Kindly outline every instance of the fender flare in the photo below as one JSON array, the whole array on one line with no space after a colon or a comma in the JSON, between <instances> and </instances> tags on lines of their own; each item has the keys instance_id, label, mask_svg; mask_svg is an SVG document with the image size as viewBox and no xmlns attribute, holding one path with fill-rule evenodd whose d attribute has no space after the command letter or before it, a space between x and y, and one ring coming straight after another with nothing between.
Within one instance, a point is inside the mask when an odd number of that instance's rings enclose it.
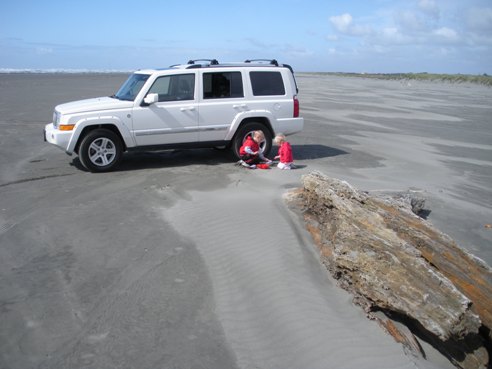
<instances>
[{"instance_id":1,"label":"fender flare","mask_svg":"<svg viewBox=\"0 0 492 369\"><path fill-rule=\"evenodd\" d=\"M66 150L67 154L72 154L77 146L84 130L88 127L100 127L106 125L110 125L115 126L119 133L124 143L125 147L132 147L136 146L134 139L130 132L128 126L123 123L119 117L115 116L97 116L80 119L75 125L74 131L69 142L68 146Z\"/></svg>"},{"instance_id":2,"label":"fender flare","mask_svg":"<svg viewBox=\"0 0 492 369\"><path fill-rule=\"evenodd\" d=\"M232 140L235 134L244 120L248 120L250 121L257 119L260 124L266 120L268 122L268 126L271 130L273 135L275 134L274 128L274 124L272 124L276 119L272 113L267 110L251 110L237 114L230 126L225 138L226 142Z\"/></svg>"}]
</instances>

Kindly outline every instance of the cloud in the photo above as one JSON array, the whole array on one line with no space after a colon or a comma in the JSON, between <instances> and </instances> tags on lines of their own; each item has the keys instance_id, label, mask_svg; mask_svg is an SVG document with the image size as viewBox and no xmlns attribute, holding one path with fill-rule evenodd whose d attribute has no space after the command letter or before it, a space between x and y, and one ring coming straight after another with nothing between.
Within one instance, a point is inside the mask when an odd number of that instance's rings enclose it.
<instances>
[{"instance_id":1,"label":"cloud","mask_svg":"<svg viewBox=\"0 0 492 369\"><path fill-rule=\"evenodd\" d=\"M353 24L353 17L347 13L343 13L345 14L330 17L329 19L335 30L343 34L353 36L366 36L372 34L372 27L367 25Z\"/></svg>"},{"instance_id":2,"label":"cloud","mask_svg":"<svg viewBox=\"0 0 492 369\"><path fill-rule=\"evenodd\" d=\"M35 49L35 53L38 55L46 55L51 54L55 51L54 50L52 47L38 46Z\"/></svg>"},{"instance_id":3,"label":"cloud","mask_svg":"<svg viewBox=\"0 0 492 369\"><path fill-rule=\"evenodd\" d=\"M450 22L444 22L439 19L440 10L434 0L416 0L413 6L405 9L401 8L379 12L378 18L372 18L354 19L350 12L328 17L334 31L331 35L325 36L325 40L340 43L344 41L343 36L350 36L359 40L359 46L354 45L354 47L366 47L374 51L378 45L378 52L383 49L388 50L393 47L426 47L435 48L452 44L463 46L467 41L466 34L463 29ZM492 20L492 8L490 13L486 12L479 16L477 12L469 12L469 21L476 28L489 27L489 16Z\"/></svg>"},{"instance_id":4,"label":"cloud","mask_svg":"<svg viewBox=\"0 0 492 369\"><path fill-rule=\"evenodd\" d=\"M460 39L456 31L447 27L441 27L441 28L434 30L433 33L438 39L439 40L447 42L456 42Z\"/></svg>"},{"instance_id":5,"label":"cloud","mask_svg":"<svg viewBox=\"0 0 492 369\"><path fill-rule=\"evenodd\" d=\"M382 40L383 41L387 44L402 44L411 42L411 38L401 33L399 29L396 27L385 27L387 28L383 28L380 35Z\"/></svg>"},{"instance_id":6,"label":"cloud","mask_svg":"<svg viewBox=\"0 0 492 369\"><path fill-rule=\"evenodd\" d=\"M344 14L330 17L329 19L332 24L335 28L338 31L342 33L347 33L351 24L352 24L352 20L353 20L351 15L347 13Z\"/></svg>"},{"instance_id":7,"label":"cloud","mask_svg":"<svg viewBox=\"0 0 492 369\"><path fill-rule=\"evenodd\" d=\"M376 70L395 70L399 69L447 72L471 73L487 71L491 67L487 60L492 60L492 5L489 0L472 0L466 3L456 0L407 0L389 1L378 1L382 7L372 8L369 13L360 8L355 12L348 3L339 13L328 14L326 24L327 30L323 38L327 46L324 55L330 55L329 61L336 60L343 63L345 69L349 69L365 63Z\"/></svg>"},{"instance_id":8,"label":"cloud","mask_svg":"<svg viewBox=\"0 0 492 369\"><path fill-rule=\"evenodd\" d=\"M438 19L440 15L440 11L438 6L437 5L434 0L419 0L418 4L418 8L423 12L432 17L436 19Z\"/></svg>"},{"instance_id":9,"label":"cloud","mask_svg":"<svg viewBox=\"0 0 492 369\"><path fill-rule=\"evenodd\" d=\"M276 45L269 43L265 43L264 41L254 38L246 38L245 40L255 47L261 49L271 49L275 47Z\"/></svg>"},{"instance_id":10,"label":"cloud","mask_svg":"<svg viewBox=\"0 0 492 369\"><path fill-rule=\"evenodd\" d=\"M466 24L468 28L475 32L492 33L492 8L473 8L468 11L466 18Z\"/></svg>"},{"instance_id":11,"label":"cloud","mask_svg":"<svg viewBox=\"0 0 492 369\"><path fill-rule=\"evenodd\" d=\"M395 19L395 23L402 29L409 32L414 32L423 31L429 28L424 20L421 16L416 13L412 11L401 11L396 13L394 17Z\"/></svg>"},{"instance_id":12,"label":"cloud","mask_svg":"<svg viewBox=\"0 0 492 369\"><path fill-rule=\"evenodd\" d=\"M350 34L354 36L368 36L372 34L373 32L373 30L371 26L367 25L354 25L350 30Z\"/></svg>"}]
</instances>

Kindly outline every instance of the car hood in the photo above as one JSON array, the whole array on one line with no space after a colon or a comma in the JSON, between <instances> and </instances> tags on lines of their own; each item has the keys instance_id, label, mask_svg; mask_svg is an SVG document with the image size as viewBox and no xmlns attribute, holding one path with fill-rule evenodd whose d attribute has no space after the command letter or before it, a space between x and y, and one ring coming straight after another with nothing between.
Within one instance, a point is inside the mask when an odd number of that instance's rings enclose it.
<instances>
[{"instance_id":1,"label":"car hood","mask_svg":"<svg viewBox=\"0 0 492 369\"><path fill-rule=\"evenodd\" d=\"M131 108L135 102L129 101L119 100L115 98L107 97L100 97L98 98L94 98L82 100L61 104L55 107L56 111L62 114L73 114L77 113L98 111L120 109L127 108Z\"/></svg>"}]
</instances>

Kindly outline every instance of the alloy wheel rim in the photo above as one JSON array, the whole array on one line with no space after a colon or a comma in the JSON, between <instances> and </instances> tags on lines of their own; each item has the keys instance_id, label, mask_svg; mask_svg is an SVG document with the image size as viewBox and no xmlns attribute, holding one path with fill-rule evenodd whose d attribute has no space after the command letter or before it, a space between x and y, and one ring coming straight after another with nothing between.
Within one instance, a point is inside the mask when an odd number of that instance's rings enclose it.
<instances>
[{"instance_id":1,"label":"alloy wheel rim","mask_svg":"<svg viewBox=\"0 0 492 369\"><path fill-rule=\"evenodd\" d=\"M110 139L106 138L98 138L92 142L89 148L88 152L90 161L95 165L100 167L109 165L113 162L116 156L116 149L114 143Z\"/></svg>"}]
</instances>

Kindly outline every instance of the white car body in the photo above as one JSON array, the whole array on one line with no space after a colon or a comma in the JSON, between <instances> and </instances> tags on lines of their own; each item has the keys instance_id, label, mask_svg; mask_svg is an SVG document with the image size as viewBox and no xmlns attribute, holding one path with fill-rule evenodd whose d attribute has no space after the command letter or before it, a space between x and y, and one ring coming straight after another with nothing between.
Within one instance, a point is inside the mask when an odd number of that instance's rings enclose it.
<instances>
[{"instance_id":1,"label":"white car body","mask_svg":"<svg viewBox=\"0 0 492 369\"><path fill-rule=\"evenodd\" d=\"M240 63L223 65L217 64L202 65L196 64L181 65L161 70L144 70L135 72L125 83L128 91L133 91L131 84L144 83L130 100L124 100L119 96L94 98L62 104L55 107L54 120L45 127L45 141L57 146L70 155L78 151L82 140L86 134L97 127L108 129L116 133L121 141L123 151L138 149L162 149L175 147L203 147L226 146L232 143L239 128L247 122L255 122L265 126L265 131L269 131L269 139L280 132L286 135L293 134L302 130L304 121L298 114L297 88L291 67L283 65ZM168 95L153 93L153 90L171 89L171 84L177 85L178 81L185 95L169 94L174 100L158 101L162 98L169 99ZM278 89L269 95L268 85L261 79L264 76L276 81L282 81L284 90ZM228 86L230 91L223 97L212 96L212 88ZM256 85L263 89L260 96L254 92L250 76L254 76ZM101 164L101 169L92 171L104 171L108 168ZM242 94L238 87L242 84Z\"/></svg>"}]
</instances>

